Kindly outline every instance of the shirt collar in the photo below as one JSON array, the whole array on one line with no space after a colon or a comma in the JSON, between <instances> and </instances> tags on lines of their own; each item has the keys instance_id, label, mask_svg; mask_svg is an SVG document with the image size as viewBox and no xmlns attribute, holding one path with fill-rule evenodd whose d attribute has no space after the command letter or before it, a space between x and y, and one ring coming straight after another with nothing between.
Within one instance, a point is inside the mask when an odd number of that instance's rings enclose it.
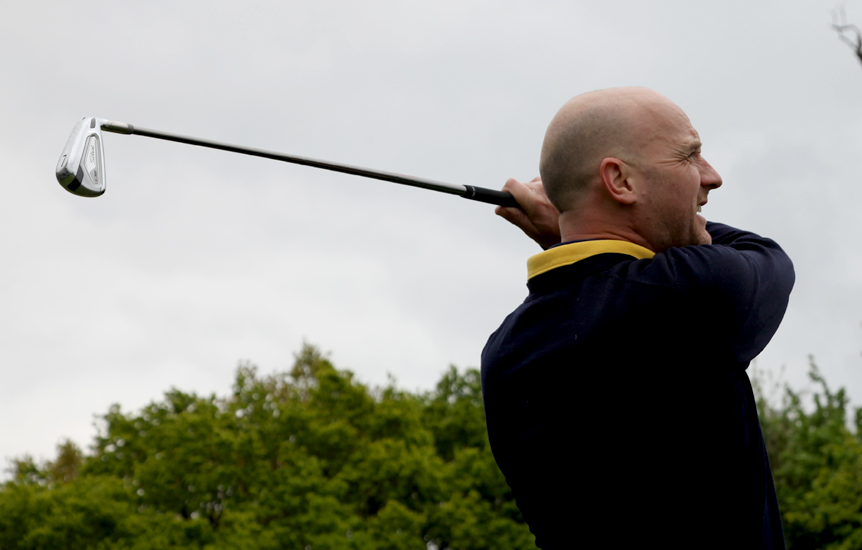
<instances>
[{"instance_id":1,"label":"shirt collar","mask_svg":"<svg viewBox=\"0 0 862 550\"><path fill-rule=\"evenodd\" d=\"M533 256L529 258L527 263L528 271L528 280L559 267L575 263L595 255L609 253L624 254L640 259L651 259L656 254L645 247L626 241L612 240L590 240L561 244Z\"/></svg>"}]
</instances>

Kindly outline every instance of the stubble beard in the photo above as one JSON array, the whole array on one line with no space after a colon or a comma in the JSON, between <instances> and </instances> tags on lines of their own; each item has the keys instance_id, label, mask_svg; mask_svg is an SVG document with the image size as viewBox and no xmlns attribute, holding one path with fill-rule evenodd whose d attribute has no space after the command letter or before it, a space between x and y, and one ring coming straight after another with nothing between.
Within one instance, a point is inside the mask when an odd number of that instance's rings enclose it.
<instances>
[{"instance_id":1,"label":"stubble beard","mask_svg":"<svg viewBox=\"0 0 862 550\"><path fill-rule=\"evenodd\" d=\"M702 245L712 245L712 238L706 229L706 219L700 215L695 215L699 226L698 229L696 241L698 241L693 244Z\"/></svg>"}]
</instances>

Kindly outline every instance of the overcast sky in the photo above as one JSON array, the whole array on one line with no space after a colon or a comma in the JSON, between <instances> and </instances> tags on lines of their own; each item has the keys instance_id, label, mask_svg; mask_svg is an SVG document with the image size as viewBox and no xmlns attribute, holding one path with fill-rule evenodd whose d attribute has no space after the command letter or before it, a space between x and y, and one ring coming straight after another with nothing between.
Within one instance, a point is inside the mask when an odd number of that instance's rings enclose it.
<instances>
[{"instance_id":1,"label":"overcast sky","mask_svg":"<svg viewBox=\"0 0 862 550\"><path fill-rule=\"evenodd\" d=\"M858 405L862 400L862 267L858 206L862 197L862 65L829 27L833 1L534 1L468 0L403 1L82 2L16 2L6 6L0 24L0 160L2 164L0 311L0 460L28 453L47 459L64 436L86 447L94 435L93 418L115 403L134 411L172 387L203 394L228 392L239 360L252 360L265 373L289 368L304 339L330 352L335 363L369 384L383 384L390 372L405 389L430 389L449 365L476 366L486 338L525 296L526 258L540 250L481 203L377 181L135 136L105 135L108 192L98 200L75 197L58 186L52 172L73 124L86 116L459 183L499 188L508 177L533 178L545 127L563 102L581 92L620 85L652 86L687 111L704 142L704 155L723 176L725 186L711 194L705 216L774 238L790 253L798 274L785 322L757 365L803 388L810 353L833 386L845 386ZM848 19L862 24L862 0L847 3Z\"/></svg>"}]
</instances>

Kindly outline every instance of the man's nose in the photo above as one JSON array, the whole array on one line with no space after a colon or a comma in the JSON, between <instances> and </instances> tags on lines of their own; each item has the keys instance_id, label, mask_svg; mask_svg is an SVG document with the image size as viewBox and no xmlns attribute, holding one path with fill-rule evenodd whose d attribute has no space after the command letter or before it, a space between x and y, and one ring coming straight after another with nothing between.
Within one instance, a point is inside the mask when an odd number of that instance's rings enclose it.
<instances>
[{"instance_id":1,"label":"man's nose","mask_svg":"<svg viewBox=\"0 0 862 550\"><path fill-rule=\"evenodd\" d=\"M700 171L701 175L701 185L709 187L713 189L720 187L723 182L721 177L715 169L704 159L702 159L701 167Z\"/></svg>"}]
</instances>

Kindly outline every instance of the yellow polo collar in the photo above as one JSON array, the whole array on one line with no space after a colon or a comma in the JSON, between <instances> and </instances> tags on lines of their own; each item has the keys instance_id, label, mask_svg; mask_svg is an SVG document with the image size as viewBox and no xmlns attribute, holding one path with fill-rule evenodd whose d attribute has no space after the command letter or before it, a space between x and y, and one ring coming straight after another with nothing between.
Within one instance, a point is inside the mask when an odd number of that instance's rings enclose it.
<instances>
[{"instance_id":1,"label":"yellow polo collar","mask_svg":"<svg viewBox=\"0 0 862 550\"><path fill-rule=\"evenodd\" d=\"M559 267L572 264L598 254L613 253L630 255L638 259L651 259L656 254L645 247L626 241L610 240L593 240L567 244L555 247L530 257L527 262L528 272L528 280Z\"/></svg>"}]
</instances>

